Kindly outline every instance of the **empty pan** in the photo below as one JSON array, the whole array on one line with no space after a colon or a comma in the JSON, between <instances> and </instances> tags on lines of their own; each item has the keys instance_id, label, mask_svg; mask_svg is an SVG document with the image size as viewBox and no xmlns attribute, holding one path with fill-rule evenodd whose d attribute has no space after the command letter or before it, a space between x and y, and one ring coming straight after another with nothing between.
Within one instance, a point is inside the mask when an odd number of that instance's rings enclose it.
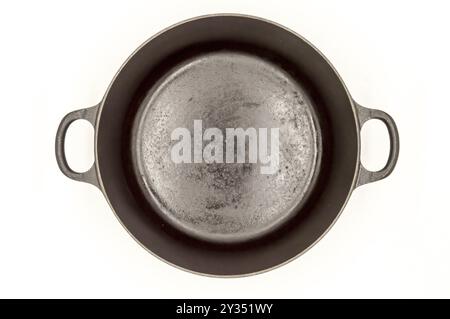
<instances>
[{"instance_id":1,"label":"empty pan","mask_svg":"<svg viewBox=\"0 0 450 319\"><path fill-rule=\"evenodd\" d=\"M257 273L276 267L300 255L320 239L338 217L353 190L358 186L382 179L391 173L397 161L399 150L398 133L393 118L381 111L362 107L353 100L336 71L320 52L300 36L281 26L263 19L240 15L209 15L182 22L165 30L148 40L132 54L115 76L101 102L93 107L72 112L64 117L58 129L56 140L56 158L61 171L70 178L94 184L102 191L119 220L133 237L150 252L171 264L197 273L221 276L233 276ZM64 153L65 133L72 122L79 119L87 119L95 127L95 164L85 173L74 172L68 165ZM379 119L387 126L391 142L390 153L386 166L378 172L367 171L360 163L360 127L369 119Z\"/></svg>"}]
</instances>

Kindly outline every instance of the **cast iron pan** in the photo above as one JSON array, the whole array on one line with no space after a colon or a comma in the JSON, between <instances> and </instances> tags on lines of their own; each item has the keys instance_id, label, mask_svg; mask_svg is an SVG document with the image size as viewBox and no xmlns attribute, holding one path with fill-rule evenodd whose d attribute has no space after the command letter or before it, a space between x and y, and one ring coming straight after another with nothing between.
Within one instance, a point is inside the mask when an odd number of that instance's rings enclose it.
<instances>
[{"instance_id":1,"label":"cast iron pan","mask_svg":"<svg viewBox=\"0 0 450 319\"><path fill-rule=\"evenodd\" d=\"M197 273L220 276L234 276L258 273L283 264L304 252L322 237L338 217L353 190L358 186L384 178L392 172L398 158L399 140L397 129L391 117L382 111L364 108L355 103L336 71L320 52L297 34L273 22L250 16L221 14L194 18L171 27L151 38L135 51L117 73L101 102L96 106L70 113L61 121L56 138L56 157L61 171L72 179L93 184L102 191L119 220L133 237L150 252L173 265ZM64 153L64 139L68 126L77 119L87 119L95 127L95 164L85 173L74 172L68 165ZM391 143L390 154L386 166L378 172L367 171L360 163L360 127L369 119L379 119L387 125ZM172 151L182 137L189 137L189 146L177 155L187 155L192 161L174 161ZM266 154L279 154L270 161L250 157L251 145L266 146ZM242 128L249 135L241 141L228 134L228 128ZM221 156L207 162L202 151L214 140L216 148L208 154ZM174 135L181 128L186 135ZM266 144L260 140L261 136L267 136ZM229 162L225 161L227 151L230 155ZM204 136L211 127L209 139ZM194 149L200 144L200 154Z\"/></svg>"}]
</instances>

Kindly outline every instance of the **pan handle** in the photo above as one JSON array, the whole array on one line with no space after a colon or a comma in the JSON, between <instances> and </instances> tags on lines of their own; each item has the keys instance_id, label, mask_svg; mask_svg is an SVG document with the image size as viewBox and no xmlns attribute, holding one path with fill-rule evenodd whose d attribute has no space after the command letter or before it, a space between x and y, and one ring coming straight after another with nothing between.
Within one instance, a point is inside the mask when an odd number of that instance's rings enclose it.
<instances>
[{"instance_id":1,"label":"pan handle","mask_svg":"<svg viewBox=\"0 0 450 319\"><path fill-rule=\"evenodd\" d=\"M376 119L381 120L386 126L388 130L390 141L390 153L386 165L380 171L368 171L360 161L359 168L359 172L356 187L383 179L384 178L391 174L397 162L399 154L399 134L395 123L391 116L384 112L379 110L366 108L361 106L355 102L358 113L358 117L360 128L361 129L364 123L369 120Z\"/></svg>"},{"instance_id":2,"label":"pan handle","mask_svg":"<svg viewBox=\"0 0 450 319\"><path fill-rule=\"evenodd\" d=\"M95 129L98 105L89 108L77 110L69 113L62 119L57 131L55 143L55 152L57 163L62 173L73 180L89 183L99 188L100 188L97 176L96 167L95 162L90 169L84 172L77 172L71 169L67 162L64 148L67 129L74 121L82 119L89 121Z\"/></svg>"}]
</instances>

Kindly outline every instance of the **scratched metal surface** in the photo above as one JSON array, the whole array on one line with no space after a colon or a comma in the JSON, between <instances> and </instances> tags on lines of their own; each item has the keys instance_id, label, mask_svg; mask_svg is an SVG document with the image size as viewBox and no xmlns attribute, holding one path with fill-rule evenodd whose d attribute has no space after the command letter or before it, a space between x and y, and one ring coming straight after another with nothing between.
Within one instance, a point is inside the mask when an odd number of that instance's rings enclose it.
<instances>
[{"instance_id":1,"label":"scratched metal surface","mask_svg":"<svg viewBox=\"0 0 450 319\"><path fill-rule=\"evenodd\" d=\"M167 222L193 236L212 241L231 242L248 240L265 234L289 219L303 204L316 175L321 151L320 130L315 120L314 106L301 86L289 75L276 65L253 55L235 52L221 51L206 54L184 62L172 70L151 89L141 104L133 126L132 155L137 177L146 197ZM260 164L194 163L173 164L170 155L171 147L177 142L171 140L171 132L177 127L186 127L193 133L193 122L198 119L203 120L203 128L216 127L222 131L225 139L225 128L279 128L279 155L280 161L279 168L274 175L261 175Z\"/></svg>"}]
</instances>

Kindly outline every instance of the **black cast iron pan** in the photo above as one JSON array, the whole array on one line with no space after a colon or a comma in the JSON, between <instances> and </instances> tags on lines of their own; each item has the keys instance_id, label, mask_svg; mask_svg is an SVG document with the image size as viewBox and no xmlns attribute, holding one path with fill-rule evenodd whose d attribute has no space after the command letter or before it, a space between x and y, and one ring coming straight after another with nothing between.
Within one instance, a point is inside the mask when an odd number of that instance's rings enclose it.
<instances>
[{"instance_id":1,"label":"black cast iron pan","mask_svg":"<svg viewBox=\"0 0 450 319\"><path fill-rule=\"evenodd\" d=\"M399 149L398 133L393 118L381 111L362 107L353 100L336 71L320 52L298 35L279 25L260 18L240 15L221 14L200 17L179 23L152 37L134 52L117 73L101 102L96 106L70 113L61 121L56 138L56 157L61 171L72 179L91 183L102 191L119 220L133 237L150 252L171 264L196 273L220 276L234 276L258 273L283 264L304 252L322 237L339 216L351 193L356 187L382 179L391 173L397 161ZM64 139L68 126L77 119L87 119L95 127L95 164L85 173L74 172L68 165L64 153ZM378 119L386 123L392 144L386 167L376 172L367 171L360 163L360 127L369 119ZM240 141L237 134L239 128L245 135Z\"/></svg>"}]
</instances>

